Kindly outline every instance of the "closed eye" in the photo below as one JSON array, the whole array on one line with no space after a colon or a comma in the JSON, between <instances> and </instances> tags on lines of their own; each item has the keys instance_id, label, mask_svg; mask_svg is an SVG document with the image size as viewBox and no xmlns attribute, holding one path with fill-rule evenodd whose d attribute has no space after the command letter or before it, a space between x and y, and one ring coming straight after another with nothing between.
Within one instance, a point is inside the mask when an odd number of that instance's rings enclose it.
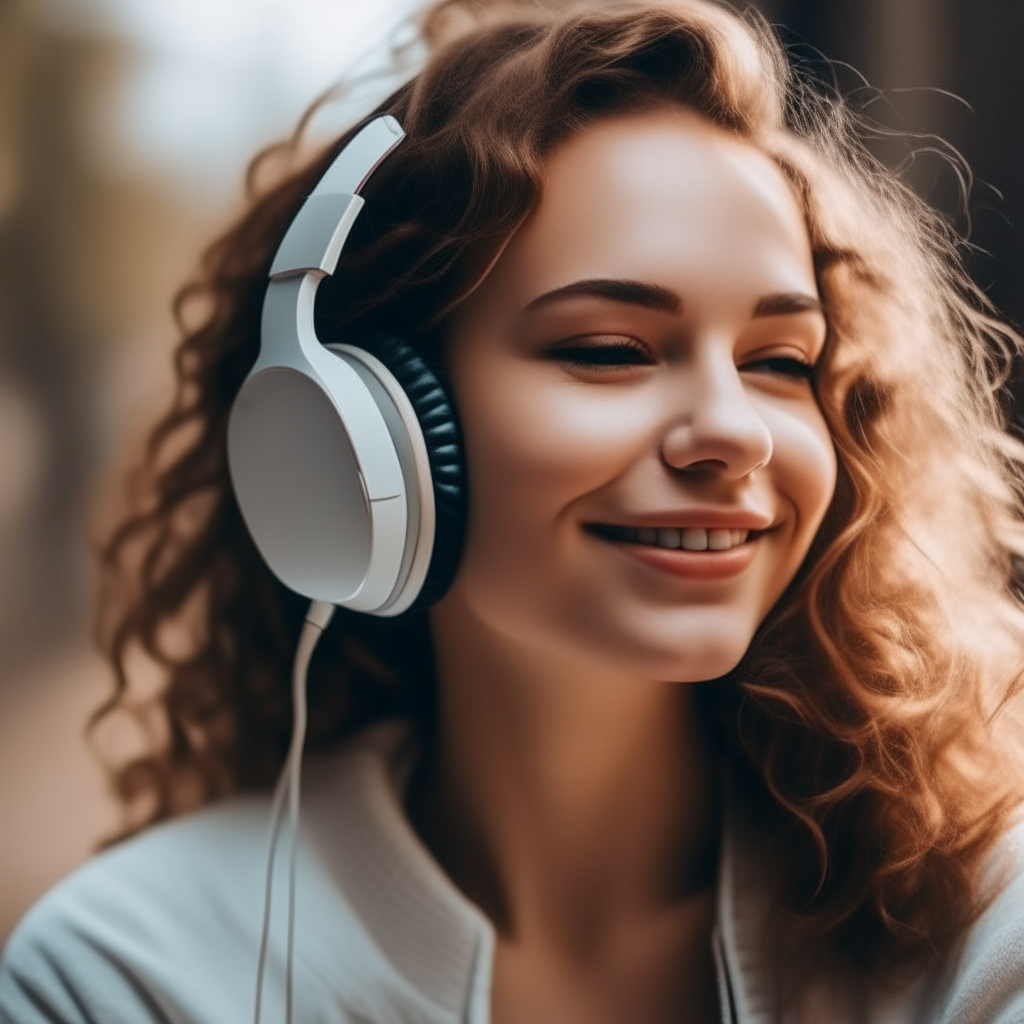
<instances>
[{"instance_id":1,"label":"closed eye","mask_svg":"<svg viewBox=\"0 0 1024 1024\"><path fill-rule=\"evenodd\" d=\"M786 357L769 357L746 363L740 367L741 371L763 372L795 379L809 380L813 377L816 367L812 364L798 359Z\"/></svg>"},{"instance_id":2,"label":"closed eye","mask_svg":"<svg viewBox=\"0 0 1024 1024\"><path fill-rule=\"evenodd\" d=\"M655 358L647 347L635 339L617 336L606 340L596 337L585 342L572 339L548 350L545 354L549 360L561 362L574 366L592 368L649 365L655 363Z\"/></svg>"}]
</instances>

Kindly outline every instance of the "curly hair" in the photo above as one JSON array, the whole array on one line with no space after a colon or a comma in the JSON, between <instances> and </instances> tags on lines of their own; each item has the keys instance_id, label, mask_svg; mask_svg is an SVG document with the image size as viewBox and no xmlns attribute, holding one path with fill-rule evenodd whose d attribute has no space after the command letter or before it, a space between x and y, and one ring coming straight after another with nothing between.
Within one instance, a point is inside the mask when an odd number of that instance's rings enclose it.
<instances>
[{"instance_id":1,"label":"curly hair","mask_svg":"<svg viewBox=\"0 0 1024 1024\"><path fill-rule=\"evenodd\" d=\"M407 338L443 373L445 323L538 201L546 153L595 119L676 105L688 108L770 155L790 181L805 215L829 332L814 384L840 463L836 496L803 567L731 675L705 688L732 765L732 784L755 808L773 847L777 898L798 929L877 971L943 954L981 910L980 865L1021 800L1020 752L998 715L1017 693L1023 618L1013 572L1024 548L1020 525L1024 448L1006 431L1005 382L1020 344L962 268L962 240L864 143L873 128L833 89L792 65L768 23L703 0L488 4L445 0L420 17L423 68L374 110L398 117L408 138L375 176L337 274L322 285L315 319L324 342L385 329ZM103 548L98 637L116 672L114 693L94 716L93 728L126 717L143 725L141 749L110 767L126 812L125 834L239 790L268 786L281 766L290 729L289 666L306 604L272 577L249 539L229 484L224 437L230 406L259 349L261 305L271 259L297 208L355 128L311 159L302 158L302 133L257 157L249 173L250 203L236 224L205 252L198 274L177 296L176 396L153 431L133 479L130 508ZM389 620L338 612L311 669L309 746L324 747L382 717L405 716L429 733L434 717L435 684L428 624L421 610Z\"/></svg>"}]
</instances>

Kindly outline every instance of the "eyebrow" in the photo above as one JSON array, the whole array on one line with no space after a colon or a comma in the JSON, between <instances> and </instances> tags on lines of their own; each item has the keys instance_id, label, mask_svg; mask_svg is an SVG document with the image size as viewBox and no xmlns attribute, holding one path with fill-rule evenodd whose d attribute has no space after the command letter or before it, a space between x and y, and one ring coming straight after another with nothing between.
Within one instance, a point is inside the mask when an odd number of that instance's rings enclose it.
<instances>
[{"instance_id":1,"label":"eyebrow","mask_svg":"<svg viewBox=\"0 0 1024 1024\"><path fill-rule=\"evenodd\" d=\"M584 279L547 292L531 300L526 307L526 311L532 311L552 303L575 297L598 297L677 315L683 308L683 301L676 292L661 286L639 281L614 279ZM754 318L824 311L820 300L815 296L798 292L763 295L756 304L752 315Z\"/></svg>"},{"instance_id":2,"label":"eyebrow","mask_svg":"<svg viewBox=\"0 0 1024 1024\"><path fill-rule=\"evenodd\" d=\"M639 306L666 313L680 313L683 304L678 294L667 288L653 284L629 280L605 279L585 279L547 292L535 298L525 308L530 311L567 298L582 296L596 297Z\"/></svg>"},{"instance_id":3,"label":"eyebrow","mask_svg":"<svg viewBox=\"0 0 1024 1024\"><path fill-rule=\"evenodd\" d=\"M770 294L763 296L759 299L752 314L753 318L781 315L788 315L806 312L823 312L822 304L818 298L804 293L794 292Z\"/></svg>"}]
</instances>

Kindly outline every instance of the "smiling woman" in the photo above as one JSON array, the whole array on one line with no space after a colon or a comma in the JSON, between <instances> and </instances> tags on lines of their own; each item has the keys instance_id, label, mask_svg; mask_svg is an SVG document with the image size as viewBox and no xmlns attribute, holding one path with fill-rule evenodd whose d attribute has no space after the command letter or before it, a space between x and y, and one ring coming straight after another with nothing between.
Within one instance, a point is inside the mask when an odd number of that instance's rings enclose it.
<instances>
[{"instance_id":1,"label":"smiling woman","mask_svg":"<svg viewBox=\"0 0 1024 1024\"><path fill-rule=\"evenodd\" d=\"M1016 715L1024 623L1019 594L1024 448L1004 431L1001 389L1020 343L967 278L946 224L866 152L843 102L792 68L769 27L702 0L492 4L446 0L422 15L426 65L374 113L398 119L407 137L357 189L366 207L309 314L327 372L357 351L364 370L388 359L413 400L429 391L424 433L444 410L444 472L434 471L437 535L419 604L392 619L340 609L325 633L309 678L309 769L285 929L273 898L261 933L269 788L285 760L290 728L289 661L310 655L304 601L270 574L247 531L228 476L228 416L260 350L260 307L268 290L309 286L274 258L306 198L338 200L326 186L357 130L255 196L239 224L213 246L179 301L178 399L156 429L136 482L139 502L105 548L101 627L118 683L98 722L131 714L150 726L151 747L113 772L126 809L125 839L49 894L19 928L0 963L0 1015L13 1021L233 1021L271 1016L326 1021L668 1022L1013 1024L1024 1017L1024 775ZM164 686L143 697L131 672L140 654L164 668ZM366 505L393 499L362 484Z\"/></svg>"},{"instance_id":2,"label":"smiling woman","mask_svg":"<svg viewBox=\"0 0 1024 1024\"><path fill-rule=\"evenodd\" d=\"M460 574L435 616L445 623L456 601L497 631L571 658L589 675L602 669L684 682L718 678L736 666L759 624L795 575L832 498L836 469L831 438L809 377L827 332L802 215L787 181L765 156L690 113L673 109L604 120L576 134L548 156L540 201L471 297L451 317L446 364L464 432L473 507ZM451 624L452 636L466 635L467 623ZM751 531L734 547L731 530Z\"/></svg>"}]
</instances>

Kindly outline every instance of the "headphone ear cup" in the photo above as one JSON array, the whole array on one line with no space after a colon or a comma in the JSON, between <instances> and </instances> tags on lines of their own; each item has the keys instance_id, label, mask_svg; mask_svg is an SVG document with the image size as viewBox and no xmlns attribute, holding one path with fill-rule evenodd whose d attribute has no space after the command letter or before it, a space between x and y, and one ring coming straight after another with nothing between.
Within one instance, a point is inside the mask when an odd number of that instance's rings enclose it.
<instances>
[{"instance_id":1,"label":"headphone ear cup","mask_svg":"<svg viewBox=\"0 0 1024 1024\"><path fill-rule=\"evenodd\" d=\"M453 405L440 381L424 360L409 344L394 336L386 335L375 339L365 348L388 368L408 396L421 427L429 461L435 505L435 539L429 567L420 593L411 608L425 607L441 599L452 583L460 560L465 534L467 498L463 444Z\"/></svg>"}]
</instances>

